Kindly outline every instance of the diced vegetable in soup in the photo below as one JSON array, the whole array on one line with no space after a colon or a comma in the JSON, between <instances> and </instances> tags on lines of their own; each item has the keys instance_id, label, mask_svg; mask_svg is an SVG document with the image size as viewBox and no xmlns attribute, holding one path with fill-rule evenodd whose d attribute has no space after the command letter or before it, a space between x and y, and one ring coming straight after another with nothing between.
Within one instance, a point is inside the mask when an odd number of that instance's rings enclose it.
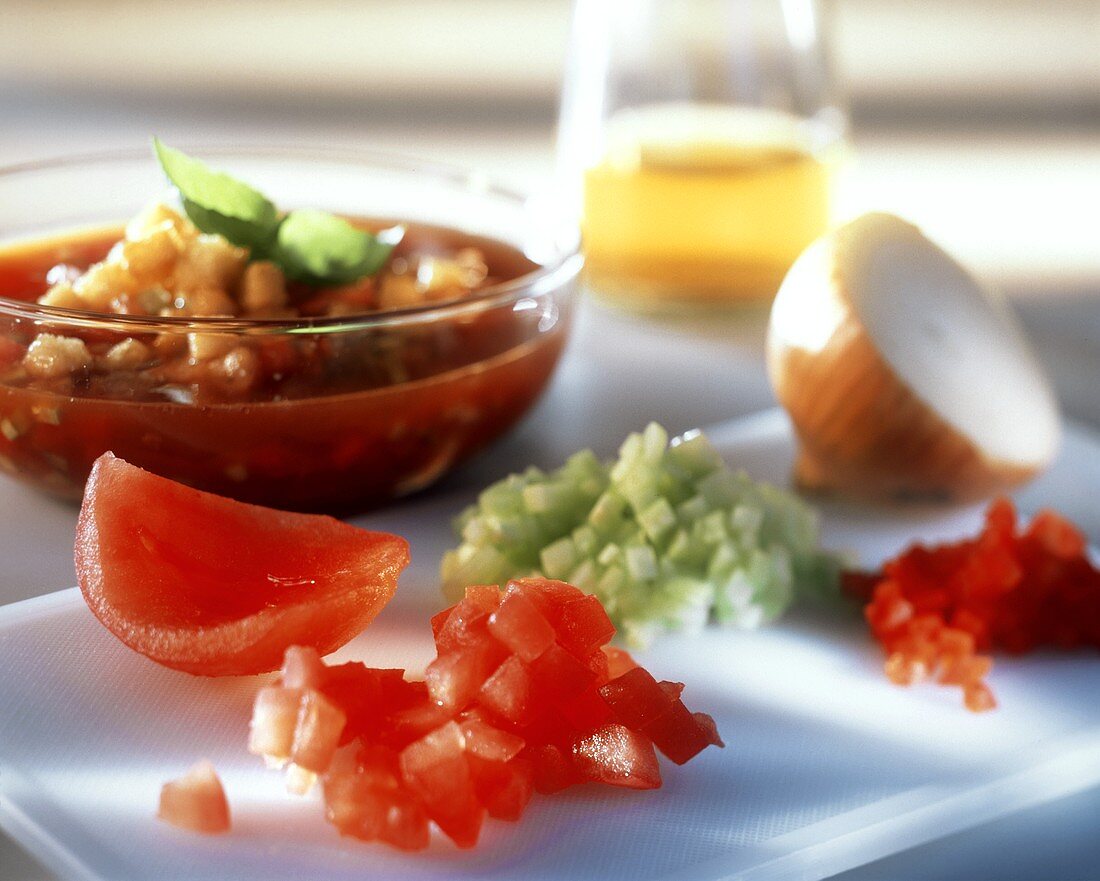
<instances>
[{"instance_id":1,"label":"diced vegetable in soup","mask_svg":"<svg viewBox=\"0 0 1100 881\"><path fill-rule=\"evenodd\" d=\"M334 319L380 315L474 297L489 286L518 278L540 268L518 250L501 242L441 227L352 218L349 228L377 233L400 226L405 230L376 272L345 283L325 284L293 277L282 265L199 228L174 208L155 203L122 228L79 233L0 248L0 308L4 298L102 314L102 321L30 320L0 311L0 468L59 495L77 498L93 461L107 449L154 472L238 499L296 509L357 509L424 487L512 425L540 394L562 349L568 317L553 304L524 311L507 304L390 322ZM250 319L247 330L156 323L164 319ZM288 331L280 322L304 320L329 324Z\"/></svg>"},{"instance_id":2,"label":"diced vegetable in soup","mask_svg":"<svg viewBox=\"0 0 1100 881\"><path fill-rule=\"evenodd\" d=\"M112 243L104 256L87 266L59 260L45 272L50 286L37 300L40 304L124 315L194 317L293 318L307 316L343 316L385 309L406 308L465 297L496 279L490 277L485 253L475 245L442 252L395 250L379 274L366 276L344 285L317 286L288 279L282 268L268 259L252 259L249 249L235 245L221 235L202 233L190 220L165 204L153 204L128 223L121 237Z\"/></svg>"}]
</instances>

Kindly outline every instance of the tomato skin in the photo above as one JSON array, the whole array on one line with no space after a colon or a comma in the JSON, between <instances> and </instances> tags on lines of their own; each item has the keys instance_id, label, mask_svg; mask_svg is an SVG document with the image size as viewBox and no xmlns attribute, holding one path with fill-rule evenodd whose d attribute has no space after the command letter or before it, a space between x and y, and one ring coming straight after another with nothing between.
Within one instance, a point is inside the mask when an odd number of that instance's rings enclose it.
<instances>
[{"instance_id":1,"label":"tomato skin","mask_svg":"<svg viewBox=\"0 0 1100 881\"><path fill-rule=\"evenodd\" d=\"M238 502L200 491L149 473L107 453L97 459L87 485L78 523L75 553L78 580L89 609L122 642L160 664L194 674L211 676L256 674L278 669L289 645L304 645L327 655L361 632L395 593L398 575L409 562L408 544L400 537L358 529L326 516L289 513Z\"/></svg>"}]
</instances>

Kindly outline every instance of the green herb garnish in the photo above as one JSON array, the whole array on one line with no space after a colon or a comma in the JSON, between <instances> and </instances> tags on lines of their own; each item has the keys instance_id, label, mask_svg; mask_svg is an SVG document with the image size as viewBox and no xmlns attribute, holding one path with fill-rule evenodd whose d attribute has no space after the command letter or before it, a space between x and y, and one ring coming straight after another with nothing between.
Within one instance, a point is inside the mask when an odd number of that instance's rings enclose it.
<instances>
[{"instance_id":1,"label":"green herb garnish","mask_svg":"<svg viewBox=\"0 0 1100 881\"><path fill-rule=\"evenodd\" d=\"M320 286L349 283L379 271L402 236L403 228L397 227L376 236L355 227L340 217L317 210L299 210L281 216L273 202L252 187L224 173L214 171L202 162L153 138L154 151L169 181L178 189L186 215L202 232L221 235L233 244L250 249L253 259L269 259L279 265L289 277Z\"/></svg>"},{"instance_id":2,"label":"green herb garnish","mask_svg":"<svg viewBox=\"0 0 1100 881\"><path fill-rule=\"evenodd\" d=\"M299 210L288 213L279 227L273 256L290 277L309 282L347 283L361 277L374 274L383 266L400 237L401 229L395 228L377 236L355 227L340 217L316 210Z\"/></svg>"}]
</instances>

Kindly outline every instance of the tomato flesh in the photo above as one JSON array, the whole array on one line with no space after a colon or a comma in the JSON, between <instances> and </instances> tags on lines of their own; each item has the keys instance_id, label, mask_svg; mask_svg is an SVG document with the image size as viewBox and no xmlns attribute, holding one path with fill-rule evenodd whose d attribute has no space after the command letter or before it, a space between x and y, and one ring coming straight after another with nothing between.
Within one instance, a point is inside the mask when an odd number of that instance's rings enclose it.
<instances>
[{"instance_id":1,"label":"tomato flesh","mask_svg":"<svg viewBox=\"0 0 1100 881\"><path fill-rule=\"evenodd\" d=\"M75 553L78 578L87 605L107 628L130 647L163 665L203 676L251 674L277 670L289 645L304 645L326 655L360 633L393 596L399 574L409 561L407 543L397 536L360 530L329 517L282 512L211 495L141 470L108 453L97 460L87 485L79 520Z\"/></svg>"},{"instance_id":2,"label":"tomato flesh","mask_svg":"<svg viewBox=\"0 0 1100 881\"><path fill-rule=\"evenodd\" d=\"M524 661L533 661L550 648L556 641L555 629L533 603L520 592L511 592L501 602L498 609L489 617L488 628L493 636Z\"/></svg>"},{"instance_id":3,"label":"tomato flesh","mask_svg":"<svg viewBox=\"0 0 1100 881\"><path fill-rule=\"evenodd\" d=\"M460 848L475 845L486 817L517 821L535 792L552 793L585 782L648 790L662 785L655 747L680 764L710 745L722 746L712 719L683 706L681 683L659 682L621 651L607 648L606 615L571 585L528 578L509 584L503 595L495 586L471 587L460 602L431 619L438 655L426 670L424 682L406 682L401 670L373 670L356 663L327 667L310 650L290 649L283 667L283 684L262 689L257 696L250 747L274 763L292 759L291 775L321 774L328 818L342 834L412 851L428 846L430 820ZM313 739L304 755L299 748L306 724ZM336 708L347 721L329 712L309 714L313 708Z\"/></svg>"},{"instance_id":4,"label":"tomato flesh","mask_svg":"<svg viewBox=\"0 0 1100 881\"><path fill-rule=\"evenodd\" d=\"M201 761L192 767L184 777L164 784L160 794L158 817L174 826L191 831L207 834L216 834L228 831L230 824L229 806L221 783L213 767L209 762Z\"/></svg>"},{"instance_id":5,"label":"tomato flesh","mask_svg":"<svg viewBox=\"0 0 1100 881\"><path fill-rule=\"evenodd\" d=\"M653 744L645 735L618 724L611 724L596 730L573 744L573 753L578 769L588 779L611 785L639 789L658 788L662 783Z\"/></svg>"}]
</instances>

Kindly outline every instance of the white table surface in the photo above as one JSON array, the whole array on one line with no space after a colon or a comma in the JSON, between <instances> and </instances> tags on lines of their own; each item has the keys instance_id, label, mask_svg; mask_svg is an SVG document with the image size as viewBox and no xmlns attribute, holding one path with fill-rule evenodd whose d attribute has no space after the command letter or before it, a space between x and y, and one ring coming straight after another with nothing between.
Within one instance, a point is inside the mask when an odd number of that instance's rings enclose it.
<instances>
[{"instance_id":1,"label":"white table surface","mask_svg":"<svg viewBox=\"0 0 1100 881\"><path fill-rule=\"evenodd\" d=\"M1093 379L1100 369L1100 249L1083 249L1087 231L1079 222L1088 205L1100 203L1100 139L1095 132L1042 135L1036 142L993 134L954 137L883 133L856 138L861 160L854 168L848 207L885 207L917 218L974 266L1016 294L1069 413L1084 421L1100 425L1100 389ZM674 431L721 421L772 405L762 361L762 316L725 326L702 323L653 323L585 307L559 373L543 401L514 434L448 479L448 486L476 485L528 464L554 465L580 445L608 455L627 432L655 418ZM53 95L39 96L0 92L0 164L104 147L131 147L154 131L176 141L319 142L382 147L482 166L522 186L537 182L550 167L550 134L545 127L491 133L445 121L434 129L374 126L359 117L330 125L306 113L298 118L244 109L213 116L145 105L125 106ZM958 879L1096 879L1100 862L1100 791L1094 790L847 872L835 881ZM0 604L69 586L74 582L71 553L75 508L46 500L9 480L0 483ZM51 877L0 835L0 880L43 881Z\"/></svg>"},{"instance_id":2,"label":"white table surface","mask_svg":"<svg viewBox=\"0 0 1100 881\"><path fill-rule=\"evenodd\" d=\"M613 313L585 302L563 363L545 398L515 433L447 479L446 488L473 487L530 463L553 467L579 445L589 445L608 455L625 434L654 418L675 431L713 424L769 406L772 401L762 364L763 315L749 315L727 325L693 322L659 323ZM1094 791L1031 810L943 841L923 846L837 877L846 881L894 879L1094 878L1093 866L1100 853L1094 834L1100 811L1100 792ZM71 547L76 507L50 501L11 481L0 483L0 509L5 515L0 534L0 601L7 602L73 584ZM50 878L10 843L0 844L0 879L38 879Z\"/></svg>"}]
</instances>

